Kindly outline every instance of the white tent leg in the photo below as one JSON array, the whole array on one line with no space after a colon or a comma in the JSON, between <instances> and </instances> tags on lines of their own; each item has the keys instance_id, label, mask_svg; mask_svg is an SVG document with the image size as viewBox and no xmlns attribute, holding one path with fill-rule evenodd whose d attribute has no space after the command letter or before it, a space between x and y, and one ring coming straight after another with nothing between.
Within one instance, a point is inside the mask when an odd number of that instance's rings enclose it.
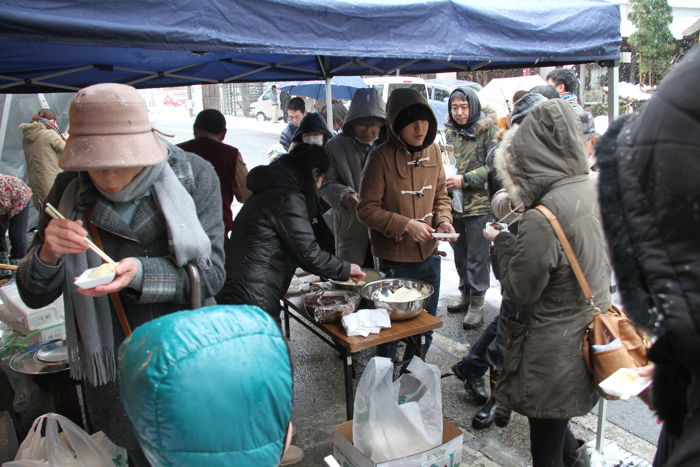
<instances>
[{"instance_id":1,"label":"white tent leg","mask_svg":"<svg viewBox=\"0 0 700 467\"><path fill-rule=\"evenodd\" d=\"M607 400L601 397L599 398L598 413L598 420L596 434L596 451L602 454L604 446L603 446L605 435L605 429L607 406Z\"/></svg>"},{"instance_id":2,"label":"white tent leg","mask_svg":"<svg viewBox=\"0 0 700 467\"><path fill-rule=\"evenodd\" d=\"M11 94L6 94L5 97L4 104L0 118L0 161L2 158L3 151L4 149L4 145L8 123L8 118L9 116L11 103L13 95Z\"/></svg>"},{"instance_id":3,"label":"white tent leg","mask_svg":"<svg viewBox=\"0 0 700 467\"><path fill-rule=\"evenodd\" d=\"M619 67L616 60L615 65L608 67L608 124L611 125L613 121L619 117L619 93L618 89L619 85Z\"/></svg>"},{"instance_id":4,"label":"white tent leg","mask_svg":"<svg viewBox=\"0 0 700 467\"><path fill-rule=\"evenodd\" d=\"M331 78L327 76L325 79L326 87L326 113L327 127L332 133L334 129L333 120L332 97Z\"/></svg>"}]
</instances>

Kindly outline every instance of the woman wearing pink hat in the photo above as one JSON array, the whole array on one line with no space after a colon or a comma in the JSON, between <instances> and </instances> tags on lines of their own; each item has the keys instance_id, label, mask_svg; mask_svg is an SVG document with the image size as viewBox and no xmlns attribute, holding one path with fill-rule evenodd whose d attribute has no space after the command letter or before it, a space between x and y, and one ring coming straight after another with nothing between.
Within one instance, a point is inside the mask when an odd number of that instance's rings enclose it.
<instances>
[{"instance_id":1,"label":"woman wearing pink hat","mask_svg":"<svg viewBox=\"0 0 700 467\"><path fill-rule=\"evenodd\" d=\"M93 428L104 431L115 443L129 449L129 465L148 465L138 447L131 424L122 407L117 388L116 349L129 331L117 317L120 308L131 328L165 314L190 308L190 281L186 268L187 263L196 264L200 274L200 292L205 304L210 304L223 283L223 231L218 179L211 165L199 157L164 142L154 132L148 120L148 111L144 100L134 88L119 84L98 84L79 91L70 103L70 135L58 164L65 172L58 176L48 199L67 219L52 219L47 215L42 216L32 247L20 265L17 281L21 297L31 307L42 307L63 293L66 315L66 330L72 378L82 380L89 417ZM84 240L87 234L117 263L115 279L108 284L89 289L80 289L72 281L86 269L98 266L101 261Z\"/></svg>"}]
</instances>

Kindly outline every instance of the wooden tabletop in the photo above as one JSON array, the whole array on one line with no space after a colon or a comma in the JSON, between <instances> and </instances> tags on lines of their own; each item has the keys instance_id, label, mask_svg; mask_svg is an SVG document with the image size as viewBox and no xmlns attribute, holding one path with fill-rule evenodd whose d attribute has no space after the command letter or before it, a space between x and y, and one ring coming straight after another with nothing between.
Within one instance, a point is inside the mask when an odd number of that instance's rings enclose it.
<instances>
[{"instance_id":1,"label":"wooden tabletop","mask_svg":"<svg viewBox=\"0 0 700 467\"><path fill-rule=\"evenodd\" d=\"M307 320L349 352L354 353L381 344L394 341L419 334L442 327L442 321L426 312L423 312L416 317L408 320L391 322L391 328L381 330L379 334L370 334L366 337L358 336L348 337L341 323L318 323ZM302 310L302 295L283 297L282 301L299 314L305 316Z\"/></svg>"}]
</instances>

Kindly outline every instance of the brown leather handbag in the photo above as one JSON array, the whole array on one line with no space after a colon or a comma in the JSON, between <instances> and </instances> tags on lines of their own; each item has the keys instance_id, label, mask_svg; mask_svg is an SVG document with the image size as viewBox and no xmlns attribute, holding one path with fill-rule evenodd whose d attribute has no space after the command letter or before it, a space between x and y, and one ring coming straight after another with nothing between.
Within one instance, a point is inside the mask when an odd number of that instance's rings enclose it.
<instances>
[{"instance_id":1,"label":"brown leather handbag","mask_svg":"<svg viewBox=\"0 0 700 467\"><path fill-rule=\"evenodd\" d=\"M578 261L568 240L556 216L545 205L539 205L535 208L543 213L551 225L560 242L580 286L584 296L593 309L593 319L584 336L583 349L583 356L586 367L592 375L596 385L621 368L635 368L649 365L647 351L650 345L650 341L646 335L636 329L627 317L623 310L611 305L605 312L601 312L595 305L592 293ZM616 339L620 339L621 345L607 350L597 351L592 348L593 345L608 345ZM611 399L615 398L599 391L603 397Z\"/></svg>"}]
</instances>

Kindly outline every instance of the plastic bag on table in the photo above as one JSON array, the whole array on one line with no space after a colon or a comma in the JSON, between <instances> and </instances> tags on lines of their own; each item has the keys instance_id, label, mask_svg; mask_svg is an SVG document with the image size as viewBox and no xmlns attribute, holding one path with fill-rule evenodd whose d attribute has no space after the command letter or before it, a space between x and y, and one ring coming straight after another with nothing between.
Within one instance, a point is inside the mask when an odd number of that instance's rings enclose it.
<instances>
[{"instance_id":1,"label":"plastic bag on table","mask_svg":"<svg viewBox=\"0 0 700 467\"><path fill-rule=\"evenodd\" d=\"M110 467L127 465L127 457L126 450L114 445L101 431L91 436L74 423L65 417L54 413L49 413L39 416L34 422L27 436L21 444L19 448L14 461L4 463L2 467L24 467L44 465L67 467ZM42 436L42 426L45 426L44 430L44 436Z\"/></svg>"},{"instance_id":2,"label":"plastic bag on table","mask_svg":"<svg viewBox=\"0 0 700 467\"><path fill-rule=\"evenodd\" d=\"M390 359L381 357L373 357L360 378L354 403L353 440L355 446L376 463L412 455L432 448L441 444L443 423L440 378L440 372L437 366L425 363L419 357L414 357L409 364L406 373L393 382L394 365Z\"/></svg>"}]
</instances>

